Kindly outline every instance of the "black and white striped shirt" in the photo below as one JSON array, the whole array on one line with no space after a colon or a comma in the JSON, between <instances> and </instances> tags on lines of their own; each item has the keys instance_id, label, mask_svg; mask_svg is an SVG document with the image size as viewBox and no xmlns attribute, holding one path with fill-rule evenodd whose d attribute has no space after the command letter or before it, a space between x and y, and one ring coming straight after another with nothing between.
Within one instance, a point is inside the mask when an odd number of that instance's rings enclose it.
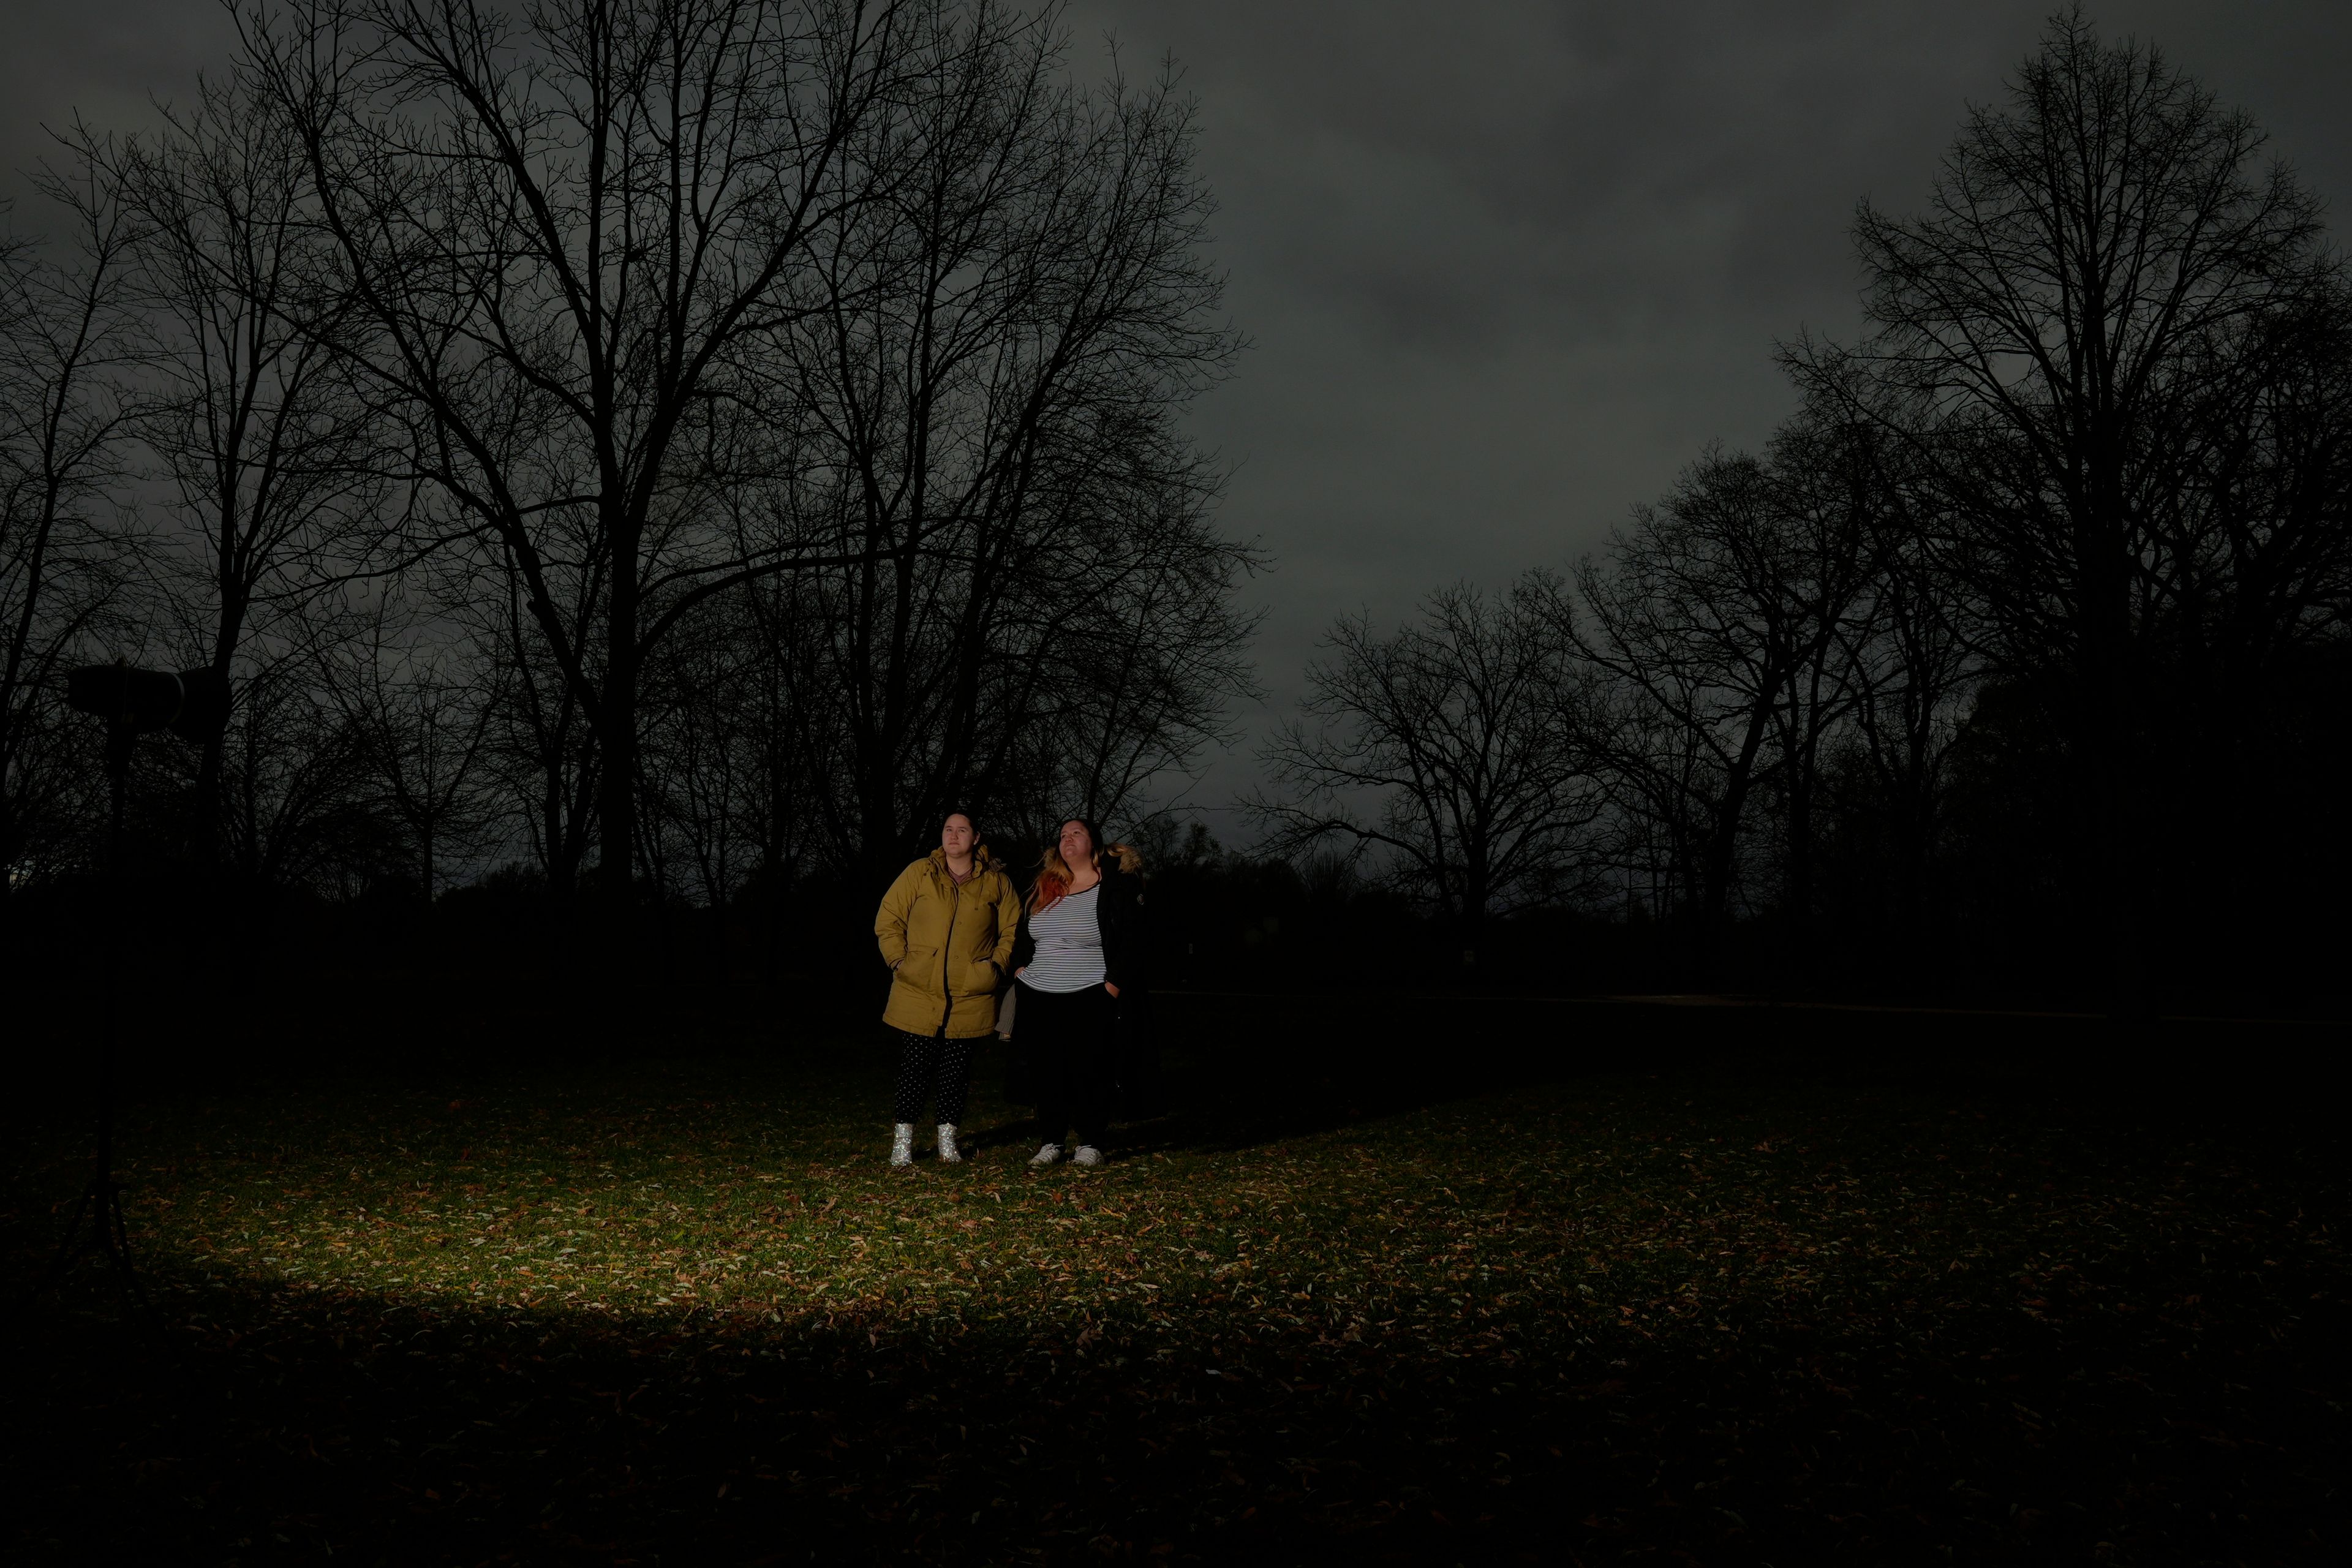
<instances>
[{"instance_id":1,"label":"black and white striped shirt","mask_svg":"<svg viewBox=\"0 0 2352 1568\"><path fill-rule=\"evenodd\" d=\"M1107 979L1107 965L1102 942L1098 907L1100 882L1083 892L1066 895L1047 908L1030 916L1029 924L1035 946L1034 954L1020 978L1031 988L1045 993L1068 994L1104 984Z\"/></svg>"}]
</instances>

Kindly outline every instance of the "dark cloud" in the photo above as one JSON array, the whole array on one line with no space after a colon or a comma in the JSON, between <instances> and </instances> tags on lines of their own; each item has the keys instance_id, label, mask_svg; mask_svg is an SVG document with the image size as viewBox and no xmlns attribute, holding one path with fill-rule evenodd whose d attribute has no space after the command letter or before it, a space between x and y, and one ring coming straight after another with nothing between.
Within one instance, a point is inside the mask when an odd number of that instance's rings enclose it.
<instances>
[{"instance_id":1,"label":"dark cloud","mask_svg":"<svg viewBox=\"0 0 2352 1568\"><path fill-rule=\"evenodd\" d=\"M1790 405L1770 349L1801 328L1850 332L1859 279L1846 233L1859 199L1901 211L1918 203L1969 104L1992 100L2043 29L2047 4L1916 6L1862 0L1666 5L1255 3L1244 0L1089 0L1073 12L1083 47L1113 30L1131 63L1174 53L1203 106L1203 162L1223 202L1219 252L1232 277L1229 305L1258 343L1239 378L1200 409L1202 437L1240 462L1225 512L1230 527L1262 537L1279 559L1259 660L1277 711L1288 706L1316 637L1333 615L1362 606L1395 617L1433 584L1459 576L1497 584L1528 563L1562 564L1598 543L1633 502L1657 494L1706 440L1757 444ZM2347 194L2352 113L2334 78L2352 37L2352 6L2275 4L2244 11L2176 3L2105 7L2103 29L2148 38L2263 123L2322 195ZM1199 798L1213 803L1250 774L1238 760L1206 780Z\"/></svg>"},{"instance_id":2,"label":"dark cloud","mask_svg":"<svg viewBox=\"0 0 2352 1568\"><path fill-rule=\"evenodd\" d=\"M1257 342L1238 377L1198 410L1200 437L1237 464L1225 512L1231 529L1263 539L1281 565L1258 589L1272 612L1257 651L1277 710L1287 706L1317 634L1334 614L1361 605L1392 618L1433 584L1458 576L1497 584L1529 563L1563 563L1599 542L1633 502L1656 494L1705 441L1760 442L1790 402L1769 360L1773 342L1802 327L1849 331L1857 279L1845 231L1861 197L1900 211L1917 203L1969 104L1990 100L2041 34L2048 0L1934 6L1860 0L1433 6L1384 0L1085 0L1070 8L1076 68L1102 69L1105 34L1116 35L1131 77L1174 54L1202 106L1204 169L1223 205L1217 229L1233 314ZM2352 8L2329 0L2225 7L2180 0L2101 6L2103 30L2152 40L2272 131L2274 147L2340 207L2352 187L2352 104L2337 79L2352 43ZM203 0L16 1L0 72L0 136L12 166L37 155L39 125L80 110L103 123L138 121L147 94L185 94L197 69L225 59L230 30ZM1195 798L1213 805L1249 774L1241 761L1219 768Z\"/></svg>"},{"instance_id":3,"label":"dark cloud","mask_svg":"<svg viewBox=\"0 0 2352 1568\"><path fill-rule=\"evenodd\" d=\"M38 230L47 225L25 174L52 153L51 132L68 128L77 114L97 127L127 130L152 123L154 100L191 96L200 71L221 69L230 58L236 34L227 13L209 0L9 0L0 28L0 198L14 202L16 225Z\"/></svg>"}]
</instances>

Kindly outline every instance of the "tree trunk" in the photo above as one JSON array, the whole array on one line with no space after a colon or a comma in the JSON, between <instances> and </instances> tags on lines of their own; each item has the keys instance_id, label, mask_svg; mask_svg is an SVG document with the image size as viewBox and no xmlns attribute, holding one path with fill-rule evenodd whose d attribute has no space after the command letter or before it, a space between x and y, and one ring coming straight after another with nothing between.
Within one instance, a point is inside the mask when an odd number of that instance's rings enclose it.
<instances>
[{"instance_id":1,"label":"tree trunk","mask_svg":"<svg viewBox=\"0 0 2352 1568\"><path fill-rule=\"evenodd\" d=\"M1459 926L1461 951L1461 973L1465 980L1476 977L1485 944L1490 882L1482 851L1466 858L1472 862L1465 867Z\"/></svg>"},{"instance_id":2,"label":"tree trunk","mask_svg":"<svg viewBox=\"0 0 2352 1568\"><path fill-rule=\"evenodd\" d=\"M2119 1025L2145 1021L2152 1012L2145 949L2140 782L2137 756L2135 690L2127 631L2111 624L2122 617L2111 614L2090 694L2095 709L2087 727L2093 739L2095 776L2091 798L2099 820L2095 827L2100 859L2101 925L2105 939L2110 1017Z\"/></svg>"},{"instance_id":3,"label":"tree trunk","mask_svg":"<svg viewBox=\"0 0 2352 1568\"><path fill-rule=\"evenodd\" d=\"M1800 986L1811 985L1814 976L1809 922L1813 905L1813 772L1812 743L1809 741L1795 749L1789 761L1788 862L1782 923L1784 948L1780 969L1784 979L1795 981Z\"/></svg>"},{"instance_id":4,"label":"tree trunk","mask_svg":"<svg viewBox=\"0 0 2352 1568\"><path fill-rule=\"evenodd\" d=\"M224 783L227 723L225 720L219 728L207 732L200 747L194 805L197 818L192 829L198 841L192 848L215 881L226 875L231 858L224 841L227 826L225 816ZM230 710L235 711L235 692L228 680L240 630L238 624L224 624L217 637L212 666L226 689L231 691Z\"/></svg>"},{"instance_id":5,"label":"tree trunk","mask_svg":"<svg viewBox=\"0 0 2352 1568\"><path fill-rule=\"evenodd\" d=\"M2131 565L2119 484L2101 444L2094 447L2076 566L2084 589L2084 674L2077 698L2089 710L2078 712L2078 731L2087 738L2092 777L2093 841L2098 847L2098 926L2105 939L2110 1018L2120 1026L2146 1019L2150 1010L2143 943L2139 773L2137 768L2137 696L2130 609Z\"/></svg>"},{"instance_id":6,"label":"tree trunk","mask_svg":"<svg viewBox=\"0 0 2352 1568\"><path fill-rule=\"evenodd\" d=\"M615 995L630 972L637 911L634 872L637 822L636 766L638 753L639 616L642 607L638 531L623 517L607 523L614 542L614 575L607 605L606 658L600 711L593 732L602 754L598 782L599 891L599 957L606 966L605 994Z\"/></svg>"},{"instance_id":7,"label":"tree trunk","mask_svg":"<svg viewBox=\"0 0 2352 1568\"><path fill-rule=\"evenodd\" d=\"M635 922L635 852L637 801L635 793L636 729L635 671L623 668L617 656L606 674L597 740L604 767L598 780L598 838L600 856L597 880L597 917L602 931L603 956L625 972Z\"/></svg>"},{"instance_id":8,"label":"tree trunk","mask_svg":"<svg viewBox=\"0 0 2352 1568\"><path fill-rule=\"evenodd\" d=\"M1738 759L1729 770L1725 791L1708 837L1704 858L1699 963L1702 977L1711 984L1719 973L1724 940L1728 921L1728 889L1748 795L1755 781L1755 763L1769 727L1769 702L1761 702L1753 710Z\"/></svg>"}]
</instances>

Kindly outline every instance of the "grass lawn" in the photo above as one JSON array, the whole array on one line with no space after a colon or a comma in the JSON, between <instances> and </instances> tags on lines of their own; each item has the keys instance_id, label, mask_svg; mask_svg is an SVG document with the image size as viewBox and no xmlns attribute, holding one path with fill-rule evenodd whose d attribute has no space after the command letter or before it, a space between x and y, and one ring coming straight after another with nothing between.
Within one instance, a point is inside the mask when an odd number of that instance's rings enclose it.
<instances>
[{"instance_id":1,"label":"grass lawn","mask_svg":"<svg viewBox=\"0 0 2352 1568\"><path fill-rule=\"evenodd\" d=\"M2173 1039L2179 1057L2103 1056L2088 1029L1863 1015L1785 1022L1666 1010L1169 999L1172 1117L1124 1130L1106 1168L1037 1172L984 1056L964 1166L886 1170L887 1052L871 1026L686 1026L578 1064L419 1068L139 1103L123 1137L131 1230L157 1310L129 1315L105 1273L87 1268L16 1319L6 1379L14 1561L714 1563L866 1561L1498 1562L2317 1563L2346 1559L2348 1352L2344 1142L2314 1105L2315 1036ZM68 1128L29 1131L5 1216L12 1277L28 1279L79 1173ZM2224 1103L2163 1079L2171 1061L2272 1089Z\"/></svg>"}]
</instances>

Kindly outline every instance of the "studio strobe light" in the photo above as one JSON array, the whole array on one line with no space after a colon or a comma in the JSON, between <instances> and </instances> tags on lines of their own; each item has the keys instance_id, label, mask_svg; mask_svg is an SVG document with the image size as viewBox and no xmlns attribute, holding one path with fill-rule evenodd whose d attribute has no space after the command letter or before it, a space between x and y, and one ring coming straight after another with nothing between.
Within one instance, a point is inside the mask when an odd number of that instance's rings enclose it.
<instances>
[{"instance_id":1,"label":"studio strobe light","mask_svg":"<svg viewBox=\"0 0 2352 1568\"><path fill-rule=\"evenodd\" d=\"M227 681L220 673L208 668L175 673L138 668L119 661L113 664L81 667L67 676L67 700L75 710L107 721L110 741L117 731L133 739L139 733L167 728L191 742L200 743L224 727L229 707Z\"/></svg>"}]
</instances>

